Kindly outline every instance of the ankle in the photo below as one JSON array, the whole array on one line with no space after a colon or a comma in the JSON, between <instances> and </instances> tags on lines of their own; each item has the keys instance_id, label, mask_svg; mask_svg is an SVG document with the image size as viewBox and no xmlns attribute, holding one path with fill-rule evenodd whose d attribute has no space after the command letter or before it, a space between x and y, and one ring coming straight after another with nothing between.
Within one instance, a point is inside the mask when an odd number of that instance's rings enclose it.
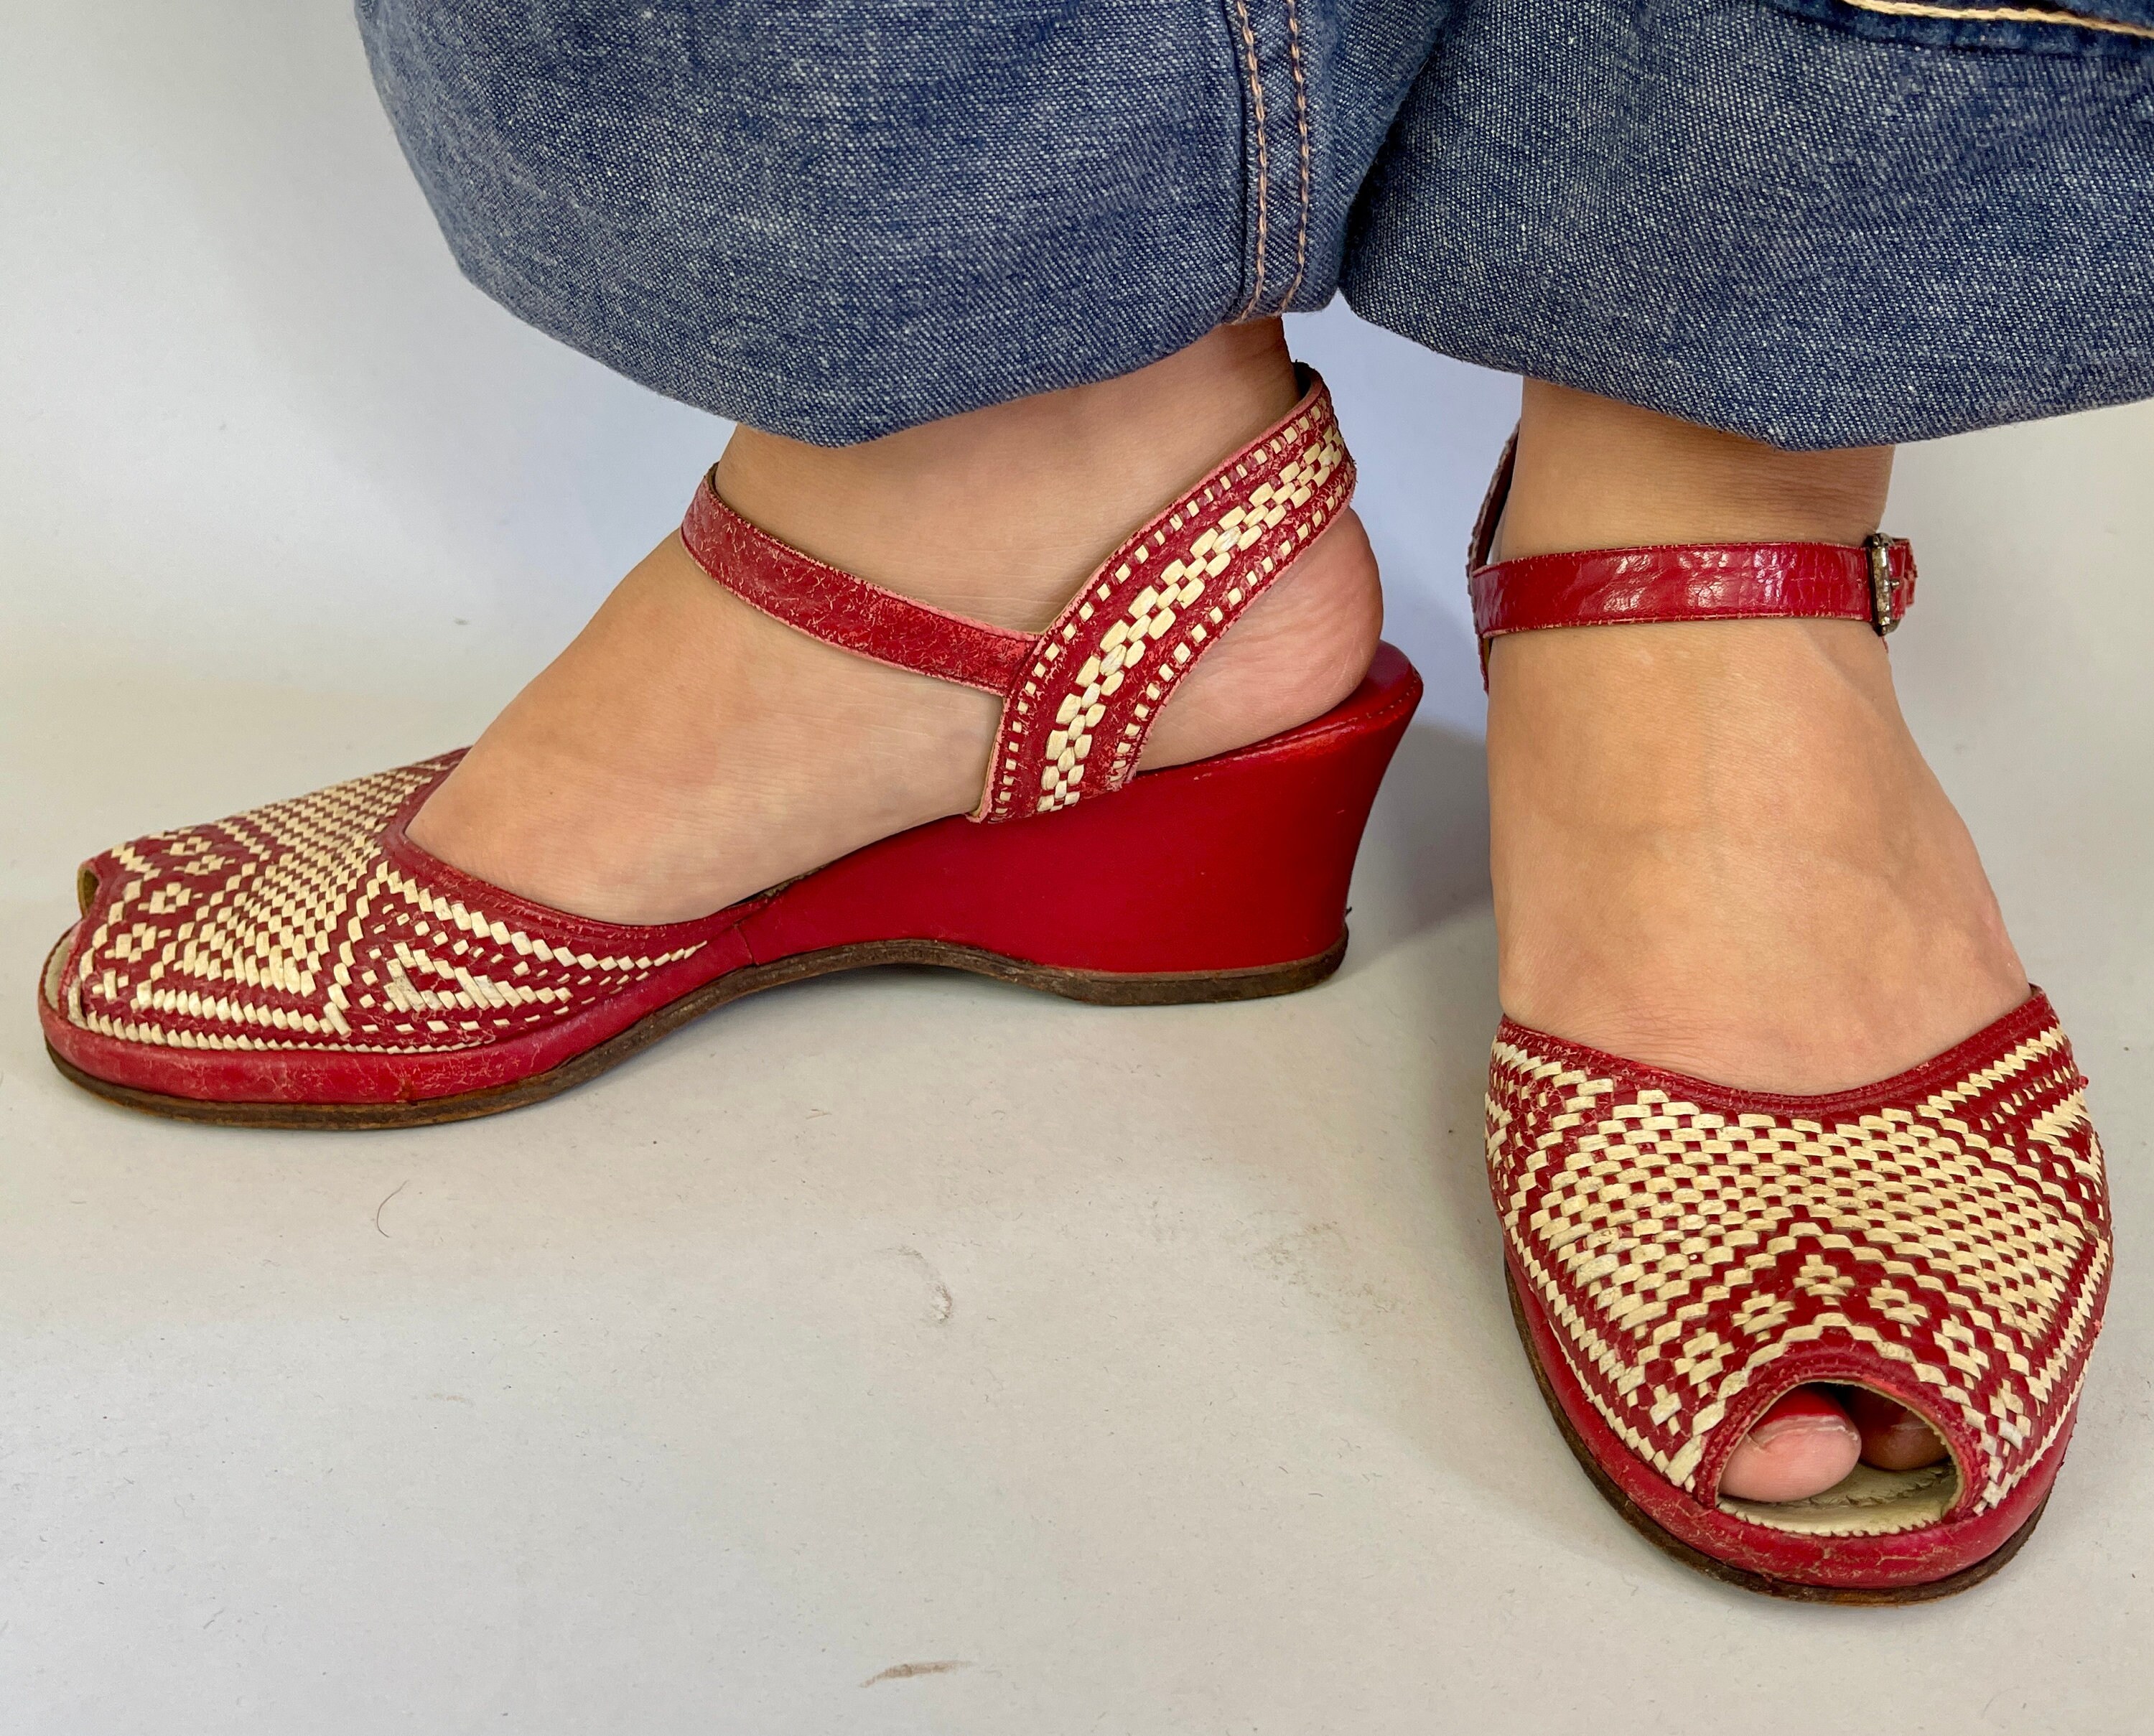
<instances>
[{"instance_id":1,"label":"ankle","mask_svg":"<svg viewBox=\"0 0 2154 1736\"><path fill-rule=\"evenodd\" d=\"M1894 452L1891 447L1794 452L1547 382L1528 380L1524 391L1514 477L1500 534L1499 554L1504 559L1561 551L1699 542L1817 540L1853 545L1877 528L1885 508Z\"/></svg>"},{"instance_id":2,"label":"ankle","mask_svg":"<svg viewBox=\"0 0 2154 1736\"><path fill-rule=\"evenodd\" d=\"M1764 620L1605 627L1516 634L1498 641L1492 660L1488 743L1501 1003L1521 1023L1639 1060L1750 1088L1804 1092L1861 1085L1937 1054L2024 999L2026 983L1971 840L1906 728L1876 635L1855 621Z\"/></svg>"},{"instance_id":3,"label":"ankle","mask_svg":"<svg viewBox=\"0 0 2154 1736\"><path fill-rule=\"evenodd\" d=\"M1901 719L1882 640L1857 620L1758 620L1595 626L1506 635L1491 650L1488 745L1501 1000L1519 1022L1649 1064L1756 1090L1811 1093L1865 1084L1936 1054L2018 1004L2027 988L1970 840ZM1891 451L1790 454L1558 387L1529 385L1501 555L1728 540L1858 542L1877 526L1889 482Z\"/></svg>"},{"instance_id":4,"label":"ankle","mask_svg":"<svg viewBox=\"0 0 2154 1736\"><path fill-rule=\"evenodd\" d=\"M1130 375L979 410L846 449L819 448L741 428L719 463L717 485L729 506L772 534L834 565L953 613L1029 631L1046 627L1089 574L1141 523L1291 410L1301 391L1277 319L1220 328L1191 346ZM1357 517L1343 513L1177 690L1149 738L1141 766L1150 770L1226 752L1308 721L1345 699L1365 674L1379 644L1383 610L1376 559Z\"/></svg>"},{"instance_id":5,"label":"ankle","mask_svg":"<svg viewBox=\"0 0 2154 1736\"><path fill-rule=\"evenodd\" d=\"M983 408L848 448L822 448L741 427L718 464L717 488L730 506L768 533L832 564L954 613L1029 631L1045 626L1093 568L1152 513L1291 409L1299 390L1278 320L1219 328L1197 343L1130 375Z\"/></svg>"}]
</instances>

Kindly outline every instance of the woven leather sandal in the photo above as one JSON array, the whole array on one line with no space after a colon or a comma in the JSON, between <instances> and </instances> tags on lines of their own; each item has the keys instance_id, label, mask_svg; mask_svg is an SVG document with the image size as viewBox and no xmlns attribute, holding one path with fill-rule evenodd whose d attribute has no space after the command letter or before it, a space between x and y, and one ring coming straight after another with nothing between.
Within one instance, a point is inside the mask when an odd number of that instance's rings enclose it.
<instances>
[{"instance_id":1,"label":"woven leather sandal","mask_svg":"<svg viewBox=\"0 0 2154 1736\"><path fill-rule=\"evenodd\" d=\"M1767 1594L1824 1602L1898 1603L1949 1596L1994 1573L2032 1532L2063 1458L2109 1284L2111 1240L2102 1156L2070 1045L2047 999L2037 990L2021 1006L1943 1054L1875 1085L1815 1097L1750 1092L1683 1077L1503 1021L1494 1043L1485 1134L1514 1320L1544 1396L1580 1463L1623 1517L1666 1550L1715 1578ZM1849 618L1888 633L1912 602L1916 570L1906 544L1875 536L1861 547L1792 544L1647 548L1539 556L1489 565L1487 558L1508 486L1508 454L1475 535L1468 582L1483 651L1500 634L1554 626L1769 617ZM1718 1482L1731 1453L1776 1399L1812 1381L1870 1388L1924 1417L1947 1443L1946 1462L1903 1473L1859 1465L1841 1483L1810 1499L1766 1504L1722 1496Z\"/></svg>"},{"instance_id":2,"label":"woven leather sandal","mask_svg":"<svg viewBox=\"0 0 2154 1736\"><path fill-rule=\"evenodd\" d=\"M1294 411L1131 536L1039 636L962 620L823 564L763 534L727 508L707 477L686 515L684 544L712 579L782 622L866 657L998 694L1004 705L978 809L906 830L701 920L647 927L605 923L543 907L461 872L415 846L406 825L459 757L452 753L204 825L141 838L94 857L80 871L81 919L48 956L38 997L48 1047L60 1070L93 1092L134 1107L190 1120L276 1126L372 1127L456 1120L526 1105L583 1081L702 1012L750 991L837 970L893 962L949 965L1084 1000L1125 1004L1236 999L1296 991L1328 977L1344 954L1346 886L1375 790L1419 699L1421 681L1399 651L1384 646L1357 692L1315 721L1206 761L1134 776L1147 731L1177 683L1347 505L1355 474L1322 382L1311 375Z\"/></svg>"}]
</instances>

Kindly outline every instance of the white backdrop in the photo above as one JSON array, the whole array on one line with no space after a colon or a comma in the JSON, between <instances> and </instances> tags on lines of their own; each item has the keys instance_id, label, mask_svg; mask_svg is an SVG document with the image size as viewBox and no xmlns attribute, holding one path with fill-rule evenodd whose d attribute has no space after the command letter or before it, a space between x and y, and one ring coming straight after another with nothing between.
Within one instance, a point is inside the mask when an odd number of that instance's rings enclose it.
<instances>
[{"instance_id":1,"label":"white backdrop","mask_svg":"<svg viewBox=\"0 0 2154 1736\"><path fill-rule=\"evenodd\" d=\"M2115 1160L2125 1256L2078 1442L2040 1537L1997 1586L1943 1609L1881 1615L1757 1607L1682 1577L1602 1511L1543 1421L1504 1324L1473 1135L1493 992L1476 741L1481 704L1459 584L1460 545L1516 391L1360 325L1338 307L1294 331L1343 401L1398 639L1432 681L1364 853L1347 969L1319 996L1111 1019L934 978L883 978L763 997L531 1116L335 1144L153 1126L87 1104L45 1069L28 1005L35 962L72 914L71 865L119 837L236 809L466 741L674 518L726 431L524 329L457 278L374 101L345 0L0 0L0 1736L115 1731L1156 1729L1684 1732L1707 1728L2120 1732L2143 1728L2154 1464L2145 1449L2154 1294L2141 1277L2154 1021L2154 406L1978 436L1906 453L1891 522L1921 549L1924 605L1893 646L1909 713L1983 848L2029 966L2067 1011ZM958 1311L915 1322L916 1269L945 1274ZM890 1663L942 1657L967 1670L863 1688ZM1049 1086L1100 1099L1077 1131Z\"/></svg>"}]
</instances>

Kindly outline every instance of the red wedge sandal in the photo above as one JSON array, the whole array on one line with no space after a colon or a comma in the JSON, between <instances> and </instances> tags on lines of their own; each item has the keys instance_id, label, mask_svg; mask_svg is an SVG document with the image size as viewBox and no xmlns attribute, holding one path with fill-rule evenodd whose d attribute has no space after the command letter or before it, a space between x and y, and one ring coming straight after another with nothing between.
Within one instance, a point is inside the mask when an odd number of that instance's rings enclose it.
<instances>
[{"instance_id":1,"label":"red wedge sandal","mask_svg":"<svg viewBox=\"0 0 2154 1736\"><path fill-rule=\"evenodd\" d=\"M2040 992L1946 1054L1872 1086L1816 1097L1757 1094L1677 1075L1503 1021L1494 1044L1485 1131L1514 1320L1545 1402L1587 1475L1631 1524L1690 1566L1757 1592L1810 1601L1894 1604L1950 1596L1997 1571L2032 1532L2063 1458L2110 1279L2111 1237L2102 1156L2070 1046ZM1487 562L1508 483L1508 453L1474 537L1468 583L1483 649L1503 633L1572 625L1782 617L1854 619L1889 633L1912 601L1916 573L1907 544L1875 536L1861 547L1792 544L1640 548ZM1732 1451L1776 1399L1813 1381L1869 1388L1926 1417L1948 1446L1947 1460L1912 1472L1859 1466L1839 1485L1810 1499L1766 1504L1721 1495L1718 1481Z\"/></svg>"},{"instance_id":2,"label":"red wedge sandal","mask_svg":"<svg viewBox=\"0 0 2154 1736\"><path fill-rule=\"evenodd\" d=\"M730 512L706 479L683 523L685 545L713 579L779 621L866 657L996 693L1003 718L978 810L905 831L702 920L649 927L607 924L538 906L436 860L411 842L406 825L458 757L452 754L107 850L80 871L81 919L48 956L38 998L50 1054L66 1075L99 1095L161 1115L235 1125L359 1128L447 1121L523 1105L578 1084L707 1009L753 990L830 972L896 962L952 966L1083 1000L1125 1004L1236 999L1296 991L1325 979L1343 956L1347 883L1374 793L1419 699L1421 681L1400 652L1385 646L1360 688L1330 713L1263 742L1203 762L1135 776L1147 730L1181 679L1345 508L1355 474L1323 384L1312 375L1294 411L1131 537L1037 636L962 620L884 590L781 544Z\"/></svg>"}]
</instances>

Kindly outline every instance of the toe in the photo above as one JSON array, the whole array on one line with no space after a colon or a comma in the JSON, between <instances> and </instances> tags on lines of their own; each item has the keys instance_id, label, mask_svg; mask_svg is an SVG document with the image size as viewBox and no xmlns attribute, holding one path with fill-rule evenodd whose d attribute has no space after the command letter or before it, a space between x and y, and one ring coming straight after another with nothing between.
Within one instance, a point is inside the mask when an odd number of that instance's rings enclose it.
<instances>
[{"instance_id":1,"label":"toe","mask_svg":"<svg viewBox=\"0 0 2154 1736\"><path fill-rule=\"evenodd\" d=\"M1865 1389L1851 1389L1845 1394L1848 1412L1861 1437L1861 1458L1874 1466L1888 1470L1913 1469L1937 1463L1947 1455L1947 1446L1933 1427L1922 1417L1896 1402Z\"/></svg>"},{"instance_id":2,"label":"toe","mask_svg":"<svg viewBox=\"0 0 2154 1736\"><path fill-rule=\"evenodd\" d=\"M1862 1439L1845 1410L1823 1388L1808 1385L1794 1390L1772 1405L1731 1454L1720 1480L1721 1493L1736 1499L1766 1502L1796 1500L1819 1493L1835 1485L1852 1470L1862 1452Z\"/></svg>"}]
</instances>

